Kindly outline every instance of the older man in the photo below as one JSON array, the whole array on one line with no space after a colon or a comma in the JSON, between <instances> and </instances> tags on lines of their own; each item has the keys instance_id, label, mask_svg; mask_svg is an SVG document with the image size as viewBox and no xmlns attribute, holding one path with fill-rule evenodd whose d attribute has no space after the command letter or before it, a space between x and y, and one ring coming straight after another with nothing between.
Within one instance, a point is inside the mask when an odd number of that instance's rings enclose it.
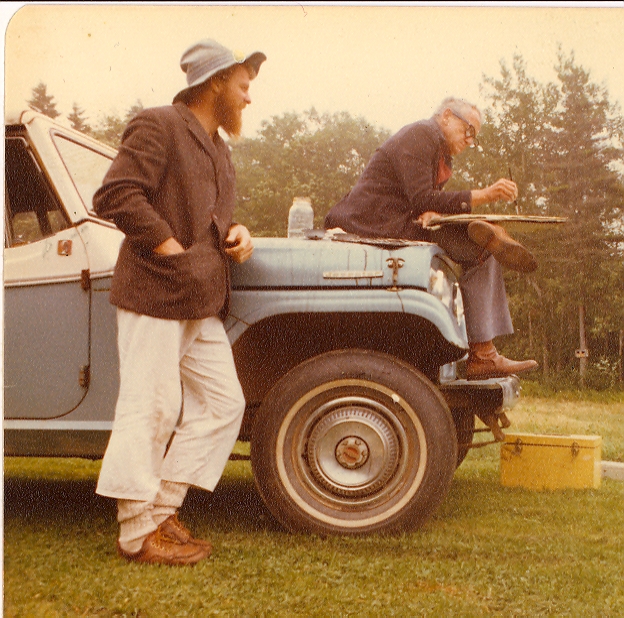
<instances>
[{"instance_id":1,"label":"older man","mask_svg":"<svg viewBox=\"0 0 624 618\"><path fill-rule=\"evenodd\" d=\"M247 56L233 52L211 39L198 42L185 51L180 62L189 86L176 95L173 104L143 111L127 125L118 154L93 200L96 213L113 221L125 234L113 279L110 300L117 307L120 368L120 388L112 434L102 465L96 493L117 499L119 528L118 552L125 560L169 564L193 564L211 555L211 543L193 538L176 516L190 485L213 491L221 475L239 431L245 403L222 320L228 310L230 258L240 263L249 258L254 248L247 228L231 223L235 202L235 174L227 145L219 134L220 127L230 135L240 135L242 111L250 102L249 86L266 57L260 51Z\"/></svg>"},{"instance_id":2,"label":"older man","mask_svg":"<svg viewBox=\"0 0 624 618\"><path fill-rule=\"evenodd\" d=\"M538 266L530 252L510 237L502 227L479 221L466 226L444 226L437 232L427 229L429 221L436 214L468 214L476 206L500 200L511 201L517 199L517 185L510 180L502 178L487 188L468 191L442 191L452 172L452 158L476 143L481 126L481 114L475 106L462 99L448 98L440 106L432 118L406 126L388 140L376 151L354 187L326 216L325 228L336 228L365 237L382 237L432 241L437 243L464 268L459 282L464 300L469 346L466 377L473 379L500 377L528 370L538 365L534 360L514 361L499 355L492 341L495 337L513 332L502 273L501 265L522 272L531 272Z\"/></svg>"}]
</instances>

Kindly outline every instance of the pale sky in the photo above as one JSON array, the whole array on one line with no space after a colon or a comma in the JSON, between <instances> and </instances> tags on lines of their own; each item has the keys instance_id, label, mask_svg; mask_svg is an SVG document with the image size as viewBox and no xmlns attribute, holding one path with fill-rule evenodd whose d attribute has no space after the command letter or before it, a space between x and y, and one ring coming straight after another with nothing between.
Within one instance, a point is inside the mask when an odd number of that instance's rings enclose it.
<instances>
[{"instance_id":1,"label":"pale sky","mask_svg":"<svg viewBox=\"0 0 624 618\"><path fill-rule=\"evenodd\" d=\"M481 105L479 88L483 75L500 77L500 60L510 65L515 52L525 57L528 74L542 82L554 80L558 43L566 54L573 50L577 63L589 71L593 81L608 87L611 101L619 101L624 108L624 2L587 5L566 3L527 3L523 6L451 6L377 5L297 4L268 6L213 3L179 5L155 4L33 4L3 3L1 10L5 32L5 104L8 112L25 106L33 87L43 80L62 114L69 114L75 101L94 124L106 113L116 112L122 115L139 98L146 107L170 103L174 95L187 84L178 63L184 49L201 38L214 38L228 47L247 52L262 50L268 57L251 89L252 104L244 113L244 135L253 136L263 121L290 111L301 112L313 106L321 113L346 111L392 131L430 115L445 96L461 96Z\"/></svg>"}]
</instances>

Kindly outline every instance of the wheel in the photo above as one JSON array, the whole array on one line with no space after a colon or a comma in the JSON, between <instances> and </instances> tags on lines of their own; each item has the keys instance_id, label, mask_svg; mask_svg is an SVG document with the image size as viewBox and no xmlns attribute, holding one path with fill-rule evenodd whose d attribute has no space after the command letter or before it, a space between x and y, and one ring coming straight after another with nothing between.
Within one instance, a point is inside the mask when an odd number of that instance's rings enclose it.
<instances>
[{"instance_id":1,"label":"wheel","mask_svg":"<svg viewBox=\"0 0 624 618\"><path fill-rule=\"evenodd\" d=\"M457 441L454 422L444 399L432 383L413 367L388 355L364 350L345 350L317 356L294 368L273 387L258 410L251 441L251 460L256 483L269 510L287 529L296 532L355 535L376 532L393 532L417 528L436 510L448 492L457 461Z\"/></svg>"},{"instance_id":2,"label":"wheel","mask_svg":"<svg viewBox=\"0 0 624 618\"><path fill-rule=\"evenodd\" d=\"M458 446L457 468L463 462L469 452L474 438L475 422L475 414L468 409L462 408L455 408L451 410L455 424Z\"/></svg>"}]
</instances>

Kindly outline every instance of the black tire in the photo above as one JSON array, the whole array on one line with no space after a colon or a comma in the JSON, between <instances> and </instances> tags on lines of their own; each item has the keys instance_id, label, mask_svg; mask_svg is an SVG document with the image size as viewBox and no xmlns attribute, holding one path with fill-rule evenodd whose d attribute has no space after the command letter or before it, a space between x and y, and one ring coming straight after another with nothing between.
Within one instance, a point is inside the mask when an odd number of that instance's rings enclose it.
<instances>
[{"instance_id":1,"label":"black tire","mask_svg":"<svg viewBox=\"0 0 624 618\"><path fill-rule=\"evenodd\" d=\"M258 411L251 442L251 460L255 479L265 503L276 519L293 532L352 535L396 532L415 529L437 510L449 490L457 460L457 441L453 419L445 401L436 387L412 366L385 354L361 350L346 350L319 355L294 368L272 388Z\"/></svg>"}]
</instances>

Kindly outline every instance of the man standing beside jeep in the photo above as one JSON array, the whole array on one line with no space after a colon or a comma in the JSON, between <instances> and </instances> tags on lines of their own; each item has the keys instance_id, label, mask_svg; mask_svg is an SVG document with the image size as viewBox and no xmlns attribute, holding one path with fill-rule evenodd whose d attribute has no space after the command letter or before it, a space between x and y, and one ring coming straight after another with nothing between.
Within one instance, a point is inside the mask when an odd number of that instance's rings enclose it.
<instances>
[{"instance_id":1,"label":"man standing beside jeep","mask_svg":"<svg viewBox=\"0 0 624 618\"><path fill-rule=\"evenodd\" d=\"M112 220L125 235L113 278L110 301L117 306L120 388L112 434L102 464L96 493L117 499L119 528L118 553L129 561L170 564L193 564L211 555L211 543L193 538L176 516L191 485L212 491L219 480L238 435L245 403L222 320L227 314L230 288L228 259L241 263L250 257L254 248L247 228L231 222L235 203L235 173L227 145L218 133L221 127L229 136L240 136L243 109L250 103L249 86L267 56L258 51L245 57L208 38L188 48L180 58L188 86L176 95L172 105L143 110L127 125L118 154L94 198L94 207L99 216Z\"/></svg>"}]
</instances>

